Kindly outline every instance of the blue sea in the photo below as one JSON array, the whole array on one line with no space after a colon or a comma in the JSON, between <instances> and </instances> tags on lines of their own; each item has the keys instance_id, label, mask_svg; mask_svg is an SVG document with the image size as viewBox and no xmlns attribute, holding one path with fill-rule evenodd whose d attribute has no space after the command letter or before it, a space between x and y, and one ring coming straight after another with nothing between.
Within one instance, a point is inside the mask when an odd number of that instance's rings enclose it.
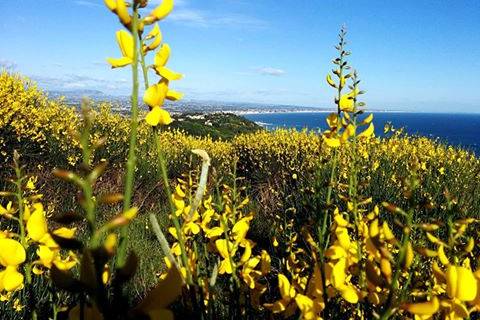
<instances>
[{"instance_id":1,"label":"blue sea","mask_svg":"<svg viewBox=\"0 0 480 320\"><path fill-rule=\"evenodd\" d=\"M480 114L451 114L429 113L402 113L378 112L374 114L374 122L376 129L376 135L382 135L384 126L388 121L396 128L404 128L407 133L413 135L419 135L437 139L447 144L458 146L471 151L475 152L476 155L480 155ZM328 113L324 112L306 112L304 113L271 113L249 114L245 115L246 118L262 125L269 129L284 127L289 128L295 128L300 130L305 128L315 130L327 128L325 120Z\"/></svg>"}]
</instances>

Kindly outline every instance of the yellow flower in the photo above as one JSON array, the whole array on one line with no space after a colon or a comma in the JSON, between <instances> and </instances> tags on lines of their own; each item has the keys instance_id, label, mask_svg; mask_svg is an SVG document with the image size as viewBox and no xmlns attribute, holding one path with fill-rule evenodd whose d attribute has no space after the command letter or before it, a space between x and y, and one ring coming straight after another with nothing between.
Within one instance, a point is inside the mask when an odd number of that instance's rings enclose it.
<instances>
[{"instance_id":1,"label":"yellow flower","mask_svg":"<svg viewBox=\"0 0 480 320\"><path fill-rule=\"evenodd\" d=\"M325 304L323 300L323 286L320 269L317 264L314 268L314 273L307 287L308 289L306 295L300 294L295 295L295 301L298 307L302 313L302 319L310 320L311 319L319 319L321 313L325 307Z\"/></svg>"},{"instance_id":2,"label":"yellow flower","mask_svg":"<svg viewBox=\"0 0 480 320\"><path fill-rule=\"evenodd\" d=\"M3 207L0 203L0 216L5 215L10 215L14 213L14 209L12 207L12 203L13 202L9 201L6 207Z\"/></svg>"},{"instance_id":3,"label":"yellow flower","mask_svg":"<svg viewBox=\"0 0 480 320\"><path fill-rule=\"evenodd\" d=\"M40 245L36 252L39 258L41 264L47 268L51 268L54 258L55 260L56 253L55 251L44 245Z\"/></svg>"},{"instance_id":4,"label":"yellow flower","mask_svg":"<svg viewBox=\"0 0 480 320\"><path fill-rule=\"evenodd\" d=\"M317 299L312 299L309 297L301 294L297 294L295 298L295 302L302 313L302 319L309 320L320 319L319 315L324 308L324 303Z\"/></svg>"},{"instance_id":5,"label":"yellow flower","mask_svg":"<svg viewBox=\"0 0 480 320\"><path fill-rule=\"evenodd\" d=\"M163 44L161 48L157 53L154 58L154 69L158 75L164 78L169 81L179 80L184 76L181 74L173 71L165 67L170 57L170 52L171 52L170 48L168 44Z\"/></svg>"},{"instance_id":6,"label":"yellow flower","mask_svg":"<svg viewBox=\"0 0 480 320\"><path fill-rule=\"evenodd\" d=\"M373 114L369 114L361 123L362 125L366 125L372 123L374 115L373 117Z\"/></svg>"},{"instance_id":7,"label":"yellow flower","mask_svg":"<svg viewBox=\"0 0 480 320\"><path fill-rule=\"evenodd\" d=\"M167 111L162 108L158 106L156 106L148 113L145 119L147 123L148 124L152 126L163 125L167 125L171 123L173 121L170 115Z\"/></svg>"},{"instance_id":8,"label":"yellow flower","mask_svg":"<svg viewBox=\"0 0 480 320\"><path fill-rule=\"evenodd\" d=\"M265 304L265 307L269 309L274 313L279 313L285 311L290 304L296 296L296 291L293 285L292 286L286 276L282 274L278 274L278 284L281 296L281 299L277 301L272 304Z\"/></svg>"},{"instance_id":9,"label":"yellow flower","mask_svg":"<svg viewBox=\"0 0 480 320\"><path fill-rule=\"evenodd\" d=\"M78 262L76 255L72 252L71 251L67 257L63 259L59 256L53 261L54 265L60 270L69 270L75 266Z\"/></svg>"},{"instance_id":10,"label":"yellow flower","mask_svg":"<svg viewBox=\"0 0 480 320\"><path fill-rule=\"evenodd\" d=\"M109 254L113 254L115 251L117 244L117 235L114 233L110 233L106 238L104 243L104 247Z\"/></svg>"},{"instance_id":11,"label":"yellow flower","mask_svg":"<svg viewBox=\"0 0 480 320\"><path fill-rule=\"evenodd\" d=\"M409 312L418 316L431 316L437 312L440 306L440 304L438 298L434 296L430 301L418 303L413 303L405 305L403 308Z\"/></svg>"},{"instance_id":12,"label":"yellow flower","mask_svg":"<svg viewBox=\"0 0 480 320\"><path fill-rule=\"evenodd\" d=\"M125 0L117 0L115 11L119 18L121 22L125 25L127 25L131 23L132 19L133 18L129 15L127 7Z\"/></svg>"},{"instance_id":13,"label":"yellow flower","mask_svg":"<svg viewBox=\"0 0 480 320\"><path fill-rule=\"evenodd\" d=\"M17 312L19 312L24 309L25 306L21 304L20 300L18 298L14 300L13 309Z\"/></svg>"},{"instance_id":14,"label":"yellow flower","mask_svg":"<svg viewBox=\"0 0 480 320\"><path fill-rule=\"evenodd\" d=\"M331 113L326 119L328 126L332 129L337 127L338 125L338 117L337 113Z\"/></svg>"},{"instance_id":15,"label":"yellow flower","mask_svg":"<svg viewBox=\"0 0 480 320\"><path fill-rule=\"evenodd\" d=\"M134 207L130 208L130 209L123 213L123 216L129 221L133 220L137 215L138 213L138 208Z\"/></svg>"},{"instance_id":16,"label":"yellow flower","mask_svg":"<svg viewBox=\"0 0 480 320\"><path fill-rule=\"evenodd\" d=\"M173 319L174 317L172 312L165 308L172 303L181 295L183 283L182 276L175 267L171 267L168 271L167 275L158 283L154 289L152 289L136 308L138 310L150 319L154 320Z\"/></svg>"},{"instance_id":17,"label":"yellow flower","mask_svg":"<svg viewBox=\"0 0 480 320\"><path fill-rule=\"evenodd\" d=\"M25 250L22 245L18 242L14 240L10 239L0 239L0 263L5 269L0 272L0 292L4 290L8 292L14 291L21 287L23 283L24 276L17 271L18 266L23 263L26 259L26 254Z\"/></svg>"},{"instance_id":18,"label":"yellow flower","mask_svg":"<svg viewBox=\"0 0 480 320\"><path fill-rule=\"evenodd\" d=\"M104 0L105 5L112 11L115 11L117 6L117 1L115 0Z\"/></svg>"},{"instance_id":19,"label":"yellow flower","mask_svg":"<svg viewBox=\"0 0 480 320\"><path fill-rule=\"evenodd\" d=\"M352 95L346 94L342 96L341 96L339 104L340 104L340 107L341 111L348 112L353 112L354 110L354 102L351 96Z\"/></svg>"},{"instance_id":20,"label":"yellow flower","mask_svg":"<svg viewBox=\"0 0 480 320\"><path fill-rule=\"evenodd\" d=\"M215 241L215 243L217 250L222 257L223 259L220 264L219 270L219 274L225 274L223 273L231 274L233 271L233 267L231 261L232 260L237 248L236 248L232 242L228 241L225 239L219 239Z\"/></svg>"},{"instance_id":21,"label":"yellow flower","mask_svg":"<svg viewBox=\"0 0 480 320\"><path fill-rule=\"evenodd\" d=\"M477 282L472 271L464 267L460 266L449 265L447 269L446 275L447 283L447 293L451 299L457 299L461 301L471 301L475 299L477 292Z\"/></svg>"},{"instance_id":22,"label":"yellow flower","mask_svg":"<svg viewBox=\"0 0 480 320\"><path fill-rule=\"evenodd\" d=\"M249 229L249 224L253 217L247 217L240 219L234 226L232 230L233 236L237 244L244 240Z\"/></svg>"},{"instance_id":23,"label":"yellow flower","mask_svg":"<svg viewBox=\"0 0 480 320\"><path fill-rule=\"evenodd\" d=\"M128 32L124 30L121 30L116 33L117 42L122 53L122 57L117 59L113 58L108 58L107 61L111 64L112 68L123 67L133 63L134 55L134 40L132 35Z\"/></svg>"},{"instance_id":24,"label":"yellow flower","mask_svg":"<svg viewBox=\"0 0 480 320\"><path fill-rule=\"evenodd\" d=\"M157 68L164 67L167 63L170 57L171 51L170 46L166 43L162 45L162 47L157 52L154 58L154 68Z\"/></svg>"},{"instance_id":25,"label":"yellow flower","mask_svg":"<svg viewBox=\"0 0 480 320\"><path fill-rule=\"evenodd\" d=\"M153 126L157 126L158 124L165 125L171 124L172 120L169 113L165 110L160 107L163 105L165 99L174 101L178 100L182 98L182 94L168 89L168 79L162 79L158 84L150 86L144 93L144 102L152 108L146 117L146 121L149 125Z\"/></svg>"},{"instance_id":26,"label":"yellow flower","mask_svg":"<svg viewBox=\"0 0 480 320\"><path fill-rule=\"evenodd\" d=\"M46 219L44 211L42 205L36 207L34 212L31 215L27 222L27 226L26 227L29 237L33 240L37 242L41 240L45 235L48 231Z\"/></svg>"},{"instance_id":27,"label":"yellow flower","mask_svg":"<svg viewBox=\"0 0 480 320\"><path fill-rule=\"evenodd\" d=\"M151 86L146 90L143 97L145 104L146 104L152 108L159 106L162 106L167 95L168 89L168 81L162 79L159 83Z\"/></svg>"},{"instance_id":28,"label":"yellow flower","mask_svg":"<svg viewBox=\"0 0 480 320\"><path fill-rule=\"evenodd\" d=\"M359 90L357 89L354 91L352 91L349 93L341 96L340 99L339 103L341 111L348 112L354 112L354 96L355 98L358 94Z\"/></svg>"},{"instance_id":29,"label":"yellow flower","mask_svg":"<svg viewBox=\"0 0 480 320\"><path fill-rule=\"evenodd\" d=\"M248 260L243 266L242 270L241 275L243 279L250 289L254 289L255 288L257 271L254 270L256 267L260 262L260 258L256 257L252 257L254 258Z\"/></svg>"},{"instance_id":30,"label":"yellow flower","mask_svg":"<svg viewBox=\"0 0 480 320\"><path fill-rule=\"evenodd\" d=\"M35 179L32 177L30 177L27 182L26 187L26 188L30 190L34 190L35 188Z\"/></svg>"},{"instance_id":31,"label":"yellow flower","mask_svg":"<svg viewBox=\"0 0 480 320\"><path fill-rule=\"evenodd\" d=\"M326 80L329 85L334 88L336 88L337 87L330 74L329 73L326 77Z\"/></svg>"},{"instance_id":32,"label":"yellow flower","mask_svg":"<svg viewBox=\"0 0 480 320\"><path fill-rule=\"evenodd\" d=\"M325 136L323 136L323 140L326 144L328 146L332 148L340 147L341 146L341 142L340 139L336 138L329 138Z\"/></svg>"},{"instance_id":33,"label":"yellow flower","mask_svg":"<svg viewBox=\"0 0 480 320\"><path fill-rule=\"evenodd\" d=\"M174 1L172 0L162 0L161 4L156 7L143 21L147 24L151 24L159 20L161 20L168 16L173 9L174 5Z\"/></svg>"},{"instance_id":34,"label":"yellow flower","mask_svg":"<svg viewBox=\"0 0 480 320\"><path fill-rule=\"evenodd\" d=\"M155 24L155 25L146 37L145 40L154 39L147 45L145 44L142 49L144 54L148 52L148 51L152 51L154 50L161 44L162 40L162 34L158 25L159 24Z\"/></svg>"},{"instance_id":35,"label":"yellow flower","mask_svg":"<svg viewBox=\"0 0 480 320\"><path fill-rule=\"evenodd\" d=\"M76 230L76 228L70 228L62 227L53 231L53 235L54 234L57 236L68 239L72 239L74 237Z\"/></svg>"}]
</instances>

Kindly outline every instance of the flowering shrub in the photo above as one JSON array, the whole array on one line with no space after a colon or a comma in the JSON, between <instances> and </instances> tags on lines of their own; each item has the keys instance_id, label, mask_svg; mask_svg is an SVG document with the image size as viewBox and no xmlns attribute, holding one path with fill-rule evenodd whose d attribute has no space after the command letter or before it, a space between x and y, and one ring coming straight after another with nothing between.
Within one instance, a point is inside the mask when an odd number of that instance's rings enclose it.
<instances>
[{"instance_id":1,"label":"flowering shrub","mask_svg":"<svg viewBox=\"0 0 480 320\"><path fill-rule=\"evenodd\" d=\"M362 319L464 319L478 317L480 310L480 268L478 261L478 198L479 159L465 151L447 147L425 138L411 138L388 126L391 136L383 139L375 138L374 115L366 113L358 72L350 67L343 28L340 34L333 71L325 80L335 91L336 111L326 118L329 129L321 133L289 130L265 131L238 136L230 141L213 141L166 129L173 120L163 106L165 100L177 101L183 97L169 85L183 76L167 67L171 52L158 24L173 10L173 0L164 0L150 12L147 0L105 0L106 7L115 14L124 28L115 33L121 56L107 59L112 68L132 67L133 82L131 111L128 117L112 113L106 103L93 110L84 102L80 113L67 107L60 101L50 101L27 80L4 72L0 76L0 151L8 164L13 161L15 177L0 195L0 301L7 317L54 319L62 315L70 319L273 318L317 319L345 318ZM150 180L166 197L157 196L149 216L150 226L165 256L137 255L129 244L133 237L130 225L144 209L134 196L143 192L141 183ZM71 212L40 195L37 176L26 176L17 148L30 171L32 165L55 167L53 174L75 188L76 202ZM143 259L153 259L163 271L156 279L156 284L135 302L127 288ZM97 186L110 167L124 180L107 183L103 190ZM143 74L145 114L139 112L139 68ZM267 234L257 234L255 226L267 225ZM151 85L149 73L154 73L159 81ZM266 196L275 199L268 204L261 202ZM39 155L44 161L38 165L33 154ZM153 54L153 64L147 64L148 55ZM269 186L260 197L261 186Z\"/></svg>"}]
</instances>

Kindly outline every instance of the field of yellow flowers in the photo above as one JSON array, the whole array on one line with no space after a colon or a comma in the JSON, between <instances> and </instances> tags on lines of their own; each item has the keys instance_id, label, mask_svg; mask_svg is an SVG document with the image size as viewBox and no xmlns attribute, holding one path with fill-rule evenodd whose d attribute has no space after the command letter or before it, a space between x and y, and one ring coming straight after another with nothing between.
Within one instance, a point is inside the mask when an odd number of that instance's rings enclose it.
<instances>
[{"instance_id":1,"label":"field of yellow flowers","mask_svg":"<svg viewBox=\"0 0 480 320\"><path fill-rule=\"evenodd\" d=\"M113 68L132 67L132 108L128 116L113 113L109 104L84 101L80 111L69 107L61 100L50 100L32 81L17 74L0 73L0 250L0 318L5 319L431 319L474 319L480 317L480 273L478 224L480 217L480 160L471 153L425 138L407 136L401 129L385 128L385 138L374 137L374 116L366 111L358 73L349 65L344 30L340 32L333 72L325 80L335 93L335 111L326 118L329 129L321 133L290 130L263 131L239 135L227 141L195 137L167 127L173 121L163 106L165 100L177 101L183 96L169 87L183 75L166 67L172 51L163 41L159 24L173 9L173 0L164 0L152 11L147 10L148 0L105 0L106 7L119 19L121 29L115 34L122 56L107 59ZM149 107L145 113L140 110L140 98ZM146 89L143 97L138 96L141 84Z\"/></svg>"}]
</instances>

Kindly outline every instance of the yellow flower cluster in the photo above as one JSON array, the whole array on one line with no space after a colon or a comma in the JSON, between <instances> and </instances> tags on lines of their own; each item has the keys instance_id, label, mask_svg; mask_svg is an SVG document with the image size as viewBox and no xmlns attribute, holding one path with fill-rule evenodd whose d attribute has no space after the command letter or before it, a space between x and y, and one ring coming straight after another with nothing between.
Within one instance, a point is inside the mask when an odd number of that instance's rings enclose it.
<instances>
[{"instance_id":1,"label":"yellow flower cluster","mask_svg":"<svg viewBox=\"0 0 480 320\"><path fill-rule=\"evenodd\" d=\"M68 156L74 154L78 145L71 138L71 133L78 123L78 117L73 109L64 107L61 101L49 101L46 96L37 89L35 84L28 79L2 71L0 75L0 130L5 133L0 137L0 153L5 162L11 162L11 157L14 148L21 147L30 151L47 153L52 152L62 153Z\"/></svg>"},{"instance_id":2,"label":"yellow flower cluster","mask_svg":"<svg viewBox=\"0 0 480 320\"><path fill-rule=\"evenodd\" d=\"M145 119L148 124L154 127L161 125L169 125L172 121L170 115L166 110L162 108L165 99L173 101L180 100L184 96L180 93L169 89L169 85L170 81L180 80L183 76L180 74L167 68L166 65L170 57L171 50L169 45L165 43L162 44L163 37L157 21L166 18L173 9L174 4L173 0L162 1L162 3L148 15L141 20L137 15L137 10L134 10L133 16L128 12L125 0L106 0L105 3L108 8L117 15L122 23L129 31L121 30L116 32L116 36L122 57L117 59L109 58L108 61L113 68L123 67L133 64L135 69L140 55L145 81L147 87L142 100L150 107L150 112L146 115ZM145 63L145 57L148 52L155 50L159 48L155 55L153 64L151 67L161 79L157 84L148 86L148 69ZM146 36L142 38L145 26L151 24L155 25ZM136 37L137 33L140 37L140 43L138 46ZM139 6L135 2L134 6ZM140 7L144 6L140 3Z\"/></svg>"},{"instance_id":3,"label":"yellow flower cluster","mask_svg":"<svg viewBox=\"0 0 480 320\"><path fill-rule=\"evenodd\" d=\"M49 232L47 222L50 212L44 208L34 178L25 179L18 162L18 153L14 158L16 179L12 190L0 193L8 200L0 202L0 300L12 302L14 310L23 310L22 301L15 295L26 287L32 288L32 275L45 276L48 281L81 294L82 299L70 311L70 319L84 315L98 320L103 316L160 319L172 319L173 313L165 308L181 296L178 309L202 318L214 318L226 310L217 301L230 303L229 317L253 318L257 315L305 319L326 319L347 313L353 318L457 319L474 318L480 311L480 267L478 259L478 232L473 228L479 221L463 212L479 204L475 196L480 160L468 152L445 146L425 138L411 138L396 130L389 138L376 138L372 114L365 116L357 72L348 65L344 39L346 32L342 30L333 74L326 75L327 84L336 90L335 104L338 110L327 117L328 130L321 133L280 129L237 136L230 141L214 141L210 138L196 138L174 130L159 130L159 126L171 123L171 116L163 107L165 100L179 100L183 95L169 88L170 82L181 79L182 75L166 67L171 54L157 23L173 10L173 0L164 0L146 15L140 16L140 9L148 8L148 0L105 0L105 4L119 19L125 28L115 33L122 57L107 59L113 68L132 66L133 79L132 110L130 118L113 113L108 104L100 104L97 110L82 109L83 117L60 101L50 101L27 80L4 72L0 76L0 152L7 158L15 148L51 156L50 166L82 163L80 172L56 170L55 175L74 184L79 194L78 208L83 214L74 221L86 220L85 235L75 238L76 228L58 228ZM170 206L168 240L163 234L153 212L150 216L153 228L165 254L166 271L158 285L133 309L126 305L122 286L134 275L137 262L135 255L128 253L128 224L139 214L134 202L135 176L161 177ZM274 236L271 243L262 243L251 236L254 225L260 218L253 212L270 208L255 208L244 188L238 188L237 172L245 176L252 195L264 181L278 183L273 211L290 201L296 203L285 212L276 212L269 226ZM107 168L107 159L118 168L126 163L123 193L97 194L96 183ZM176 181L175 190L171 193L168 172L177 177L194 163L192 151L203 159L199 180L194 172ZM144 122L138 123L138 67L140 63L146 88L142 99L149 108ZM99 206L123 201L123 210L105 223L98 222ZM312 190L320 205L299 203L306 190ZM441 222L429 216L429 210L434 207L443 215ZM149 86L148 74L152 70L160 79L158 83ZM312 178L317 172L322 190L316 190ZM155 52L152 65L147 65L145 58L149 52ZM216 170L213 181L209 181L208 169L211 164ZM297 182L307 184L305 189L297 189ZM296 207L309 212L297 215ZM462 194L464 199L456 199L451 194ZM79 262L78 275L71 271ZM27 308L35 314L35 304Z\"/></svg>"},{"instance_id":4,"label":"yellow flower cluster","mask_svg":"<svg viewBox=\"0 0 480 320\"><path fill-rule=\"evenodd\" d=\"M42 274L53 266L61 270L68 270L74 267L78 262L75 254L70 251L65 255L53 237L58 236L66 238L72 238L77 228L58 228L49 233L47 225L47 215L41 202L42 195L37 193L35 183L36 179L32 176L28 179L22 175L20 168L16 166L17 179L14 183L15 192L4 192L5 197L1 200L11 197L16 200L10 201L4 206L0 203L0 220L3 225L9 225L8 229L0 230L0 264L3 268L0 272L0 296L2 301L9 301L16 292L22 290L25 283L32 286L32 276ZM20 312L23 308L19 300L15 299L14 304L14 309ZM36 254L27 256L28 250L35 250Z\"/></svg>"},{"instance_id":5,"label":"yellow flower cluster","mask_svg":"<svg viewBox=\"0 0 480 320\"><path fill-rule=\"evenodd\" d=\"M188 176L185 180L180 179L171 198L175 208L175 217L171 217L172 221L178 219L178 226L168 228L175 241L171 247L171 251L176 258L171 262L167 256L165 260L167 265L171 269L173 263L180 267L183 279L190 286L196 286L201 289L203 296L202 304L207 307L210 300L214 300L212 289L216 281L217 273L219 276L226 275L234 282L234 286L238 292L244 292L246 288L251 291L250 299L254 306L260 307L260 297L268 288L259 280L263 278L270 272L270 256L264 249L257 255L253 254L254 242L246 237L254 214L247 211L249 198L240 199L236 189L223 185L219 203L214 203L212 196L207 194L205 199L195 208L192 192L196 186L193 182L192 176ZM185 255L184 261L180 258ZM180 231L180 236L176 231Z\"/></svg>"}]
</instances>

